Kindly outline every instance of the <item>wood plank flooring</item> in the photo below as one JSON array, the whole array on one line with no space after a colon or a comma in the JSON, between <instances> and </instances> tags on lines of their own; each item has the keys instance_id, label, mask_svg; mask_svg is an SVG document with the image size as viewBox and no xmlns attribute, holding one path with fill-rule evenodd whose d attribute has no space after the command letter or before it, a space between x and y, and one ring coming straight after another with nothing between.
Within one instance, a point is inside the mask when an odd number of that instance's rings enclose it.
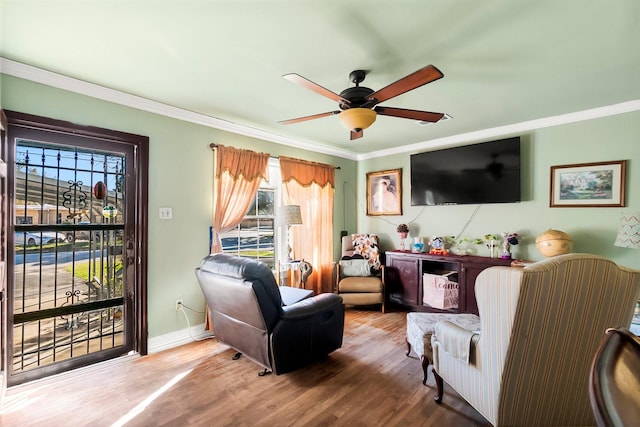
<instances>
[{"instance_id":1,"label":"wood plank flooring","mask_svg":"<svg viewBox=\"0 0 640 427\"><path fill-rule=\"evenodd\" d=\"M426 387L421 384L422 373L419 360L406 357L405 331L406 313L396 312L384 314L374 311L347 309L343 347L324 360L292 373L259 377L260 367L244 357L232 360L235 351L213 339L193 343L145 357L131 356L58 376L9 389L0 410L0 426L305 426L427 426L436 425L445 427L490 426L487 421L445 384L445 394L441 406L433 402L435 387L431 372Z\"/></svg>"}]
</instances>

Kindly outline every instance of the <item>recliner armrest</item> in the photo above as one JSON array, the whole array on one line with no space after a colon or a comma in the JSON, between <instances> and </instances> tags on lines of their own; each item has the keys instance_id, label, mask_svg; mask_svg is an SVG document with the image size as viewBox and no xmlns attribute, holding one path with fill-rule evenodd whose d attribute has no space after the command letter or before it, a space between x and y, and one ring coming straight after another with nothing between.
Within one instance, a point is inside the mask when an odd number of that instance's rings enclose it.
<instances>
[{"instance_id":1,"label":"recliner armrest","mask_svg":"<svg viewBox=\"0 0 640 427\"><path fill-rule=\"evenodd\" d=\"M330 293L322 293L322 294L302 300L292 305L282 307L283 311L282 319L289 320L300 319L321 313L327 311L333 310L338 307L342 306L342 297L336 294Z\"/></svg>"}]
</instances>

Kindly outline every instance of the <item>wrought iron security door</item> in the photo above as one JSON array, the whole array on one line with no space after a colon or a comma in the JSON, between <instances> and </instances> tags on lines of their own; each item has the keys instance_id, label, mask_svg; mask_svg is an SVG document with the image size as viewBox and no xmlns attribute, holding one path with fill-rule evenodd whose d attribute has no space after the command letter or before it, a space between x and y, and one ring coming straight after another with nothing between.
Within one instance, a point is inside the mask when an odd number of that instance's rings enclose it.
<instances>
[{"instance_id":1,"label":"wrought iron security door","mask_svg":"<svg viewBox=\"0 0 640 427\"><path fill-rule=\"evenodd\" d=\"M133 349L135 309L132 299L134 292L132 270L136 261L127 255L127 246L131 249L132 239L127 239L130 204L127 195L127 165L132 152L119 152L73 145L65 145L20 138L15 140L14 203L14 231L9 249L14 254L10 308L13 314L11 334L10 383L18 383L126 353Z\"/></svg>"}]
</instances>

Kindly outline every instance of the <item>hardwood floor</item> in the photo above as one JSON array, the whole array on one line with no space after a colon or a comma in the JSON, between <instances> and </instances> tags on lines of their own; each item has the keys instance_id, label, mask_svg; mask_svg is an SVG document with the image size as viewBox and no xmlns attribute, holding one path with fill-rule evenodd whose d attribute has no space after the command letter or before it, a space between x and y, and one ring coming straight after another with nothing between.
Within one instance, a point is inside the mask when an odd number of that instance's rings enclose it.
<instances>
[{"instance_id":1,"label":"hardwood floor","mask_svg":"<svg viewBox=\"0 0 640 427\"><path fill-rule=\"evenodd\" d=\"M422 375L420 362L405 355L405 313L395 312L384 314L374 311L347 309L343 347L324 360L292 373L259 377L260 367L246 358L232 360L234 351L212 339L192 343L173 349L143 357L132 356L9 389L0 412L0 426L303 426L397 426L490 426L487 421L445 384L445 394L441 406L434 403L435 386L431 372L426 387L421 384Z\"/></svg>"}]
</instances>

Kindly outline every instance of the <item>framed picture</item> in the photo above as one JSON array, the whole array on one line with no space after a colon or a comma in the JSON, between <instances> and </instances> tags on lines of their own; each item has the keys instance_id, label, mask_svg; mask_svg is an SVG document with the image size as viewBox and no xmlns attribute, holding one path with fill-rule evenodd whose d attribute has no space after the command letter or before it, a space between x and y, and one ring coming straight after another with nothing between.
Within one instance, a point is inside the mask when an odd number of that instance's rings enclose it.
<instances>
[{"instance_id":1,"label":"framed picture","mask_svg":"<svg viewBox=\"0 0 640 427\"><path fill-rule=\"evenodd\" d=\"M625 207L625 182L626 160L579 164L551 166L551 178L550 207Z\"/></svg>"},{"instance_id":2,"label":"framed picture","mask_svg":"<svg viewBox=\"0 0 640 427\"><path fill-rule=\"evenodd\" d=\"M402 215L402 168L397 169L367 173L366 179L367 215Z\"/></svg>"}]
</instances>

